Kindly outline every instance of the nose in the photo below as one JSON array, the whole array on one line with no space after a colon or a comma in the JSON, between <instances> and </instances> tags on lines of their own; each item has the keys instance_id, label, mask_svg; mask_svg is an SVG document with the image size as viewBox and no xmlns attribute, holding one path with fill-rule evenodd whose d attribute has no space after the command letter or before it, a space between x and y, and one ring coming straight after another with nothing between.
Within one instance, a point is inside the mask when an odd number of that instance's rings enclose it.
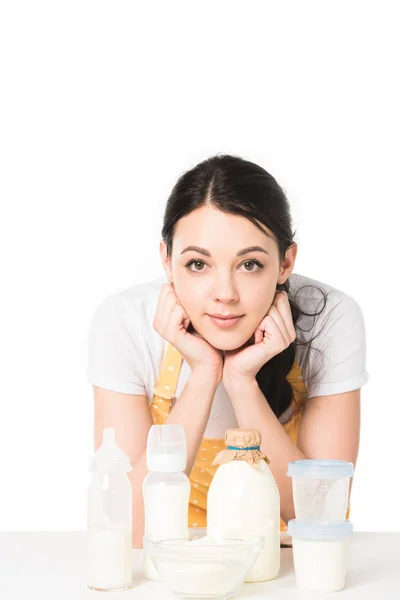
<instances>
[{"instance_id":1,"label":"nose","mask_svg":"<svg viewBox=\"0 0 400 600\"><path fill-rule=\"evenodd\" d=\"M215 302L228 303L238 302L239 296L236 287L231 277L226 277L222 278L220 277L214 287L213 299Z\"/></svg>"}]
</instances>

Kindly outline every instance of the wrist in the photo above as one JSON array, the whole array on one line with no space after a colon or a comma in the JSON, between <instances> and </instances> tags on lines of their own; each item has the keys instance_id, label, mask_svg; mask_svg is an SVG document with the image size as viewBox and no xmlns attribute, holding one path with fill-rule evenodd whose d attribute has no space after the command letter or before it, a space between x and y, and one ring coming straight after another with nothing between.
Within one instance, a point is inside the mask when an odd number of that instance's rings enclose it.
<instances>
[{"instance_id":1,"label":"wrist","mask_svg":"<svg viewBox=\"0 0 400 600\"><path fill-rule=\"evenodd\" d=\"M190 380L195 382L198 387L202 389L212 389L214 392L218 386L220 382L222 377L220 372L211 368L204 366L195 366L191 371Z\"/></svg>"},{"instance_id":2,"label":"wrist","mask_svg":"<svg viewBox=\"0 0 400 600\"><path fill-rule=\"evenodd\" d=\"M258 383L254 375L244 375L237 373L232 373L228 371L224 371L223 378L223 382L225 389L240 389L247 388L258 387Z\"/></svg>"}]
</instances>

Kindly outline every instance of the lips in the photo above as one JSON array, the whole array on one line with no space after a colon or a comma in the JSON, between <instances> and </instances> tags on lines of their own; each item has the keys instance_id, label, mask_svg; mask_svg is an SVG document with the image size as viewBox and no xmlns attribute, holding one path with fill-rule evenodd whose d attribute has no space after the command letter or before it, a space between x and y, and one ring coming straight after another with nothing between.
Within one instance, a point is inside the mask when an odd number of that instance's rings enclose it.
<instances>
[{"instance_id":1,"label":"lips","mask_svg":"<svg viewBox=\"0 0 400 600\"><path fill-rule=\"evenodd\" d=\"M235 314L231 313L222 314L218 313L209 313L209 317L210 316L214 318L225 319L236 318L242 316L242 315Z\"/></svg>"},{"instance_id":2,"label":"lips","mask_svg":"<svg viewBox=\"0 0 400 600\"><path fill-rule=\"evenodd\" d=\"M213 317L210 315L208 315L210 319L213 324L220 328L229 328L233 327L239 323L243 316L236 317L232 318L221 318Z\"/></svg>"}]
</instances>

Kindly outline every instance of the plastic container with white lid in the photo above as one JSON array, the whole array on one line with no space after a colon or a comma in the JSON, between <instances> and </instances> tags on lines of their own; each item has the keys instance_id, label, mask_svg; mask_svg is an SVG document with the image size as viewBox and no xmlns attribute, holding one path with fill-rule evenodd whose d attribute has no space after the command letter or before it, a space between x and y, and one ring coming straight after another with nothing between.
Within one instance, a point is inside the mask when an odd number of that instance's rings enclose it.
<instances>
[{"instance_id":1,"label":"plastic container with white lid","mask_svg":"<svg viewBox=\"0 0 400 600\"><path fill-rule=\"evenodd\" d=\"M341 521L346 519L348 504L350 479L354 474L354 466L351 462L340 460L328 460L307 459L289 462L287 476L292 477L293 499L296 519L300 521L313 521L320 522Z\"/></svg>"},{"instance_id":2,"label":"plastic container with white lid","mask_svg":"<svg viewBox=\"0 0 400 600\"><path fill-rule=\"evenodd\" d=\"M296 583L298 588L305 590L325 592L331 592L338 591L344 588L346 578L349 540L353 533L353 524L348 521L340 521L325 523L306 522L295 519L288 522L288 534L292 536L294 569L296 574Z\"/></svg>"}]
</instances>

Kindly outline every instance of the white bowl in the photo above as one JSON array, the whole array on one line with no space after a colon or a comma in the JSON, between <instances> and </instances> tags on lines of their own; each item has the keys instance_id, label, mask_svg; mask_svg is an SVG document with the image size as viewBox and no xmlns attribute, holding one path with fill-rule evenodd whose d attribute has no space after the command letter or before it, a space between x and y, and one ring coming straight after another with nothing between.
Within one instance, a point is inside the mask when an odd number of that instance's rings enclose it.
<instances>
[{"instance_id":1,"label":"white bowl","mask_svg":"<svg viewBox=\"0 0 400 600\"><path fill-rule=\"evenodd\" d=\"M192 529L189 532L189 539L171 539L154 542L143 538L143 545L158 572L160 577L176 595L182 598L213 599L228 599L244 581L246 577L253 567L264 544L264 537L259 537L249 540L225 538L222 545L209 543L203 534L206 530ZM205 543L200 542L204 536Z\"/></svg>"}]
</instances>

